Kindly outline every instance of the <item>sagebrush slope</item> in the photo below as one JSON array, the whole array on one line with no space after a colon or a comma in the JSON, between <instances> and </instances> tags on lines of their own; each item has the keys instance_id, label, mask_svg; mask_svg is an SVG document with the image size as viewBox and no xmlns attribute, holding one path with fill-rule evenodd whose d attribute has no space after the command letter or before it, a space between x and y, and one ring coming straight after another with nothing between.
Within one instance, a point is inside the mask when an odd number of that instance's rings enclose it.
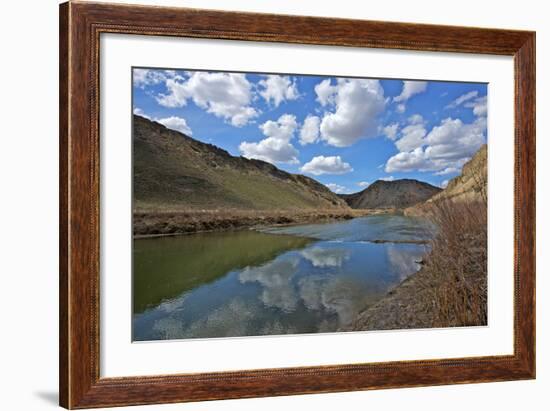
<instances>
[{"instance_id":1,"label":"sagebrush slope","mask_svg":"<svg viewBox=\"0 0 550 411\"><path fill-rule=\"evenodd\" d=\"M322 184L306 176L287 173L266 162L232 156L226 151L210 144L203 143L181 133L169 129L162 125L139 116L133 115L133 172L134 210L173 209L241 209L262 210L285 209L319 209L348 208L346 203Z\"/></svg>"}]
</instances>

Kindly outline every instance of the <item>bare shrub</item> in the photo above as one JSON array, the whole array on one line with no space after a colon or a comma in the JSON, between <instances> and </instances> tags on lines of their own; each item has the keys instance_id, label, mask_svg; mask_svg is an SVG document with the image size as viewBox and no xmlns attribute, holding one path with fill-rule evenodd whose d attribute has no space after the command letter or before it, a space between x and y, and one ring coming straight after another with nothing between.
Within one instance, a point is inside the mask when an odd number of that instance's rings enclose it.
<instances>
[{"instance_id":1,"label":"bare shrub","mask_svg":"<svg viewBox=\"0 0 550 411\"><path fill-rule=\"evenodd\" d=\"M431 251L422 270L427 274L423 278L423 287L429 291L435 311L434 327L483 325L487 323L487 204L485 194L472 201L457 201L445 200L435 203L428 214L437 227L437 232L431 244Z\"/></svg>"}]
</instances>

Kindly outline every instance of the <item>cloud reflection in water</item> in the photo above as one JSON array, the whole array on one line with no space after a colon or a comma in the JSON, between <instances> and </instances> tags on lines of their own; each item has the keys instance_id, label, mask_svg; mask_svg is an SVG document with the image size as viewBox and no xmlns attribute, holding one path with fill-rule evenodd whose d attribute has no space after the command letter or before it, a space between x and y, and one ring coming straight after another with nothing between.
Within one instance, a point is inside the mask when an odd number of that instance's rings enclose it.
<instances>
[{"instance_id":1,"label":"cloud reflection in water","mask_svg":"<svg viewBox=\"0 0 550 411\"><path fill-rule=\"evenodd\" d=\"M134 318L135 330L141 331L137 340L158 339L195 338L328 332L334 332L351 323L361 311L384 296L388 290L419 269L418 262L426 251L425 246L416 244L353 242L337 241L316 241L307 248L283 252L266 263L233 270L220 279L202 285L141 314Z\"/></svg>"}]
</instances>

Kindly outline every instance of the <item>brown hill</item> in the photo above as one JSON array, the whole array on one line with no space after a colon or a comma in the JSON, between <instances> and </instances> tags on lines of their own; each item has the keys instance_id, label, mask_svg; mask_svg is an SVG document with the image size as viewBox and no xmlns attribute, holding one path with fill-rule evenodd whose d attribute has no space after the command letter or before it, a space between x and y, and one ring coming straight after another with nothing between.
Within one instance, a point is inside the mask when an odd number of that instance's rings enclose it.
<instances>
[{"instance_id":1,"label":"brown hill","mask_svg":"<svg viewBox=\"0 0 550 411\"><path fill-rule=\"evenodd\" d=\"M402 180L388 181L377 180L363 191L354 194L340 195L348 204L351 208L360 209L400 208L408 207L423 202L440 192L440 188L431 185L427 183L412 179L400 179Z\"/></svg>"},{"instance_id":2,"label":"brown hill","mask_svg":"<svg viewBox=\"0 0 550 411\"><path fill-rule=\"evenodd\" d=\"M228 152L213 145L204 143L135 114L133 120L133 171L134 211L161 210L218 210L222 209L261 210L286 209L300 210L307 209L348 209L347 204L324 185L306 176L288 173L267 162L232 156Z\"/></svg>"}]
</instances>

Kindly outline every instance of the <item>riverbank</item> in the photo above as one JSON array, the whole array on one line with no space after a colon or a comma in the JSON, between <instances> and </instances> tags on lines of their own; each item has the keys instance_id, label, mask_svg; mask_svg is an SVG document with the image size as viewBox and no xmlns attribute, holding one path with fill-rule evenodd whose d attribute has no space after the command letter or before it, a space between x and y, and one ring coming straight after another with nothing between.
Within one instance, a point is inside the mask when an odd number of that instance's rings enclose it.
<instances>
[{"instance_id":1,"label":"riverbank","mask_svg":"<svg viewBox=\"0 0 550 411\"><path fill-rule=\"evenodd\" d=\"M387 293L387 295L377 302L360 313L351 325L341 331L386 330L399 329L432 328L436 314L436 307L430 289L436 287L432 282L431 276L423 269L413 274Z\"/></svg>"},{"instance_id":2,"label":"riverbank","mask_svg":"<svg viewBox=\"0 0 550 411\"><path fill-rule=\"evenodd\" d=\"M258 227L319 223L346 220L369 215L388 213L389 210L330 209L329 209L327 210L272 210L268 211L246 210L204 210L166 211L134 211L133 216L133 230L134 238L183 234L203 232L220 231Z\"/></svg>"},{"instance_id":3,"label":"riverbank","mask_svg":"<svg viewBox=\"0 0 550 411\"><path fill-rule=\"evenodd\" d=\"M422 262L421 270L407 278L380 300L362 311L345 330L349 331L471 326L487 325L487 207L484 201L456 202L446 201L430 207L429 216L440 229L430 245L431 250Z\"/></svg>"}]
</instances>

